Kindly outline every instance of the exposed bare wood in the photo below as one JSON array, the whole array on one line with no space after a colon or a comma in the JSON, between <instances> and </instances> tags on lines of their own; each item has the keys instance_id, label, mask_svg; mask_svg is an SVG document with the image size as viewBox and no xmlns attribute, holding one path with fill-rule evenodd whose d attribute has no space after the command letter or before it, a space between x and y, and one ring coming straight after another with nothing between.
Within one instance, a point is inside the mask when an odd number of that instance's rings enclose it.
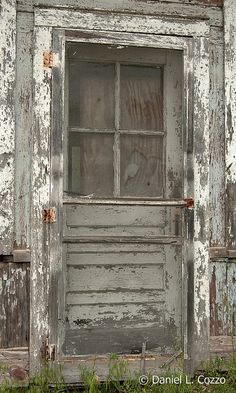
<instances>
[{"instance_id":1,"label":"exposed bare wood","mask_svg":"<svg viewBox=\"0 0 236 393\"><path fill-rule=\"evenodd\" d=\"M144 243L148 243L153 244L151 243L170 244L180 244L183 242L177 238L163 237L154 237L154 236L146 238L147 237L137 237L139 236L131 237L115 237L117 236L107 237L100 236L98 237L94 236L92 237L64 237L63 240L66 243L101 243L140 243L140 242Z\"/></svg>"},{"instance_id":2,"label":"exposed bare wood","mask_svg":"<svg viewBox=\"0 0 236 393\"><path fill-rule=\"evenodd\" d=\"M210 349L211 353L215 353L219 356L220 354L224 355L228 353L235 354L236 342L236 336L230 336L221 335L217 336L212 336L210 339Z\"/></svg>"},{"instance_id":3,"label":"exposed bare wood","mask_svg":"<svg viewBox=\"0 0 236 393\"><path fill-rule=\"evenodd\" d=\"M229 0L224 0L224 6L225 26L224 24L225 56L225 126L226 148L226 180L227 202L227 219L226 223L227 233L227 243L229 247L235 249L236 247L236 170L236 161L235 157L236 147L236 36L235 25L236 11L235 4Z\"/></svg>"},{"instance_id":4,"label":"exposed bare wood","mask_svg":"<svg viewBox=\"0 0 236 393\"><path fill-rule=\"evenodd\" d=\"M0 327L1 334L0 335L0 348L18 347L27 346L29 343L29 308L30 302L29 295L30 273L29 263L22 263L0 262L0 318L1 322Z\"/></svg>"},{"instance_id":5,"label":"exposed bare wood","mask_svg":"<svg viewBox=\"0 0 236 393\"><path fill-rule=\"evenodd\" d=\"M134 32L139 32L166 35L175 35L182 36L184 30L186 35L203 36L209 33L209 27L205 21L199 20L197 23L193 20L187 20L184 18L177 20L169 18L164 19L153 16L148 16L124 14L120 15L111 13L107 19L107 12L93 12L89 11L83 12L79 11L63 10L60 9L55 12L55 10L47 9L36 9L35 16L35 26L44 26L46 19L48 27L58 27L70 29L75 28L85 29L89 26L91 30L98 30Z\"/></svg>"},{"instance_id":6,"label":"exposed bare wood","mask_svg":"<svg viewBox=\"0 0 236 393\"><path fill-rule=\"evenodd\" d=\"M187 202L183 200L166 200L154 198L143 199L141 198L134 198L130 199L126 198L118 199L94 199L87 197L73 196L69 194L64 194L63 203L66 204L84 204L113 205L111 204L118 205L142 205L165 206L176 206L185 207L187 206Z\"/></svg>"},{"instance_id":7,"label":"exposed bare wood","mask_svg":"<svg viewBox=\"0 0 236 393\"><path fill-rule=\"evenodd\" d=\"M0 167L1 173L0 196L0 219L1 223L0 236L0 254L7 254L11 253L13 246L14 214L14 209L13 205L14 197L14 171L15 165L14 154L15 144L14 140L15 132L14 88L15 84L15 63L16 23L16 0L2 0L0 10L0 29L1 33L0 42L0 89L1 93L0 100Z\"/></svg>"},{"instance_id":8,"label":"exposed bare wood","mask_svg":"<svg viewBox=\"0 0 236 393\"><path fill-rule=\"evenodd\" d=\"M210 156L209 180L210 184L210 238L211 246L216 246L220 247L225 245L225 160L225 144L224 121L224 93L223 54L223 32L216 29L211 29L210 50L210 98L209 102L210 116L210 138L209 140L210 144L209 148Z\"/></svg>"},{"instance_id":9,"label":"exposed bare wood","mask_svg":"<svg viewBox=\"0 0 236 393\"><path fill-rule=\"evenodd\" d=\"M209 71L208 42L206 38L195 39L194 52L194 69L193 124L194 146L193 154L194 176L193 184L194 190L194 202L195 206L193 219L193 213L189 212L188 222L195 226L190 226L189 237L192 238L194 251L193 259L188 261L188 274L189 278L188 289L194 293L192 301L194 302L193 313L189 307L188 323L192 326L193 332L189 327L189 344L191 347L192 358L189 363L190 369L196 367L200 360L208 358L209 328L209 283L208 279L209 247Z\"/></svg>"},{"instance_id":10,"label":"exposed bare wood","mask_svg":"<svg viewBox=\"0 0 236 393\"><path fill-rule=\"evenodd\" d=\"M210 20L210 24L213 25L218 26L223 24L223 14L220 8L222 4L222 0L212 0L212 2L207 0L173 0L170 2L169 0L153 1L128 0L120 2L119 0L115 0L108 2L105 0L101 0L98 2L95 0L70 0L65 3L63 0L43 0L39 1L27 0L20 0L18 3L18 10L24 10L33 11L33 5L43 7L49 6L55 8L71 8L84 10L89 9L106 10L116 12L125 12L155 15L166 16L171 15L175 17L179 17L183 16L194 19L206 18Z\"/></svg>"},{"instance_id":11,"label":"exposed bare wood","mask_svg":"<svg viewBox=\"0 0 236 393\"><path fill-rule=\"evenodd\" d=\"M51 48L51 29L43 27L35 29L34 62L34 93L33 148L32 177L32 199L31 222L31 244L32 248L31 273L31 297L30 348L30 368L32 373L36 371L40 366L41 360L41 348L48 335L48 288L49 270L48 263L49 251L48 247L49 225L43 223L42 216L43 209L50 207L50 128L51 120L50 116L51 112L51 68L44 69L42 62L42 55L44 51Z\"/></svg>"},{"instance_id":12,"label":"exposed bare wood","mask_svg":"<svg viewBox=\"0 0 236 393\"><path fill-rule=\"evenodd\" d=\"M15 151L16 160L15 169L15 213L14 217L15 221L15 247L26 248L30 246L30 201L31 195L30 172L29 170L31 161L32 147L31 127L32 123L32 64L33 58L32 54L33 38L33 15L26 13L18 13L17 18L16 66L17 77L16 80L16 91L15 100L16 120Z\"/></svg>"}]
</instances>

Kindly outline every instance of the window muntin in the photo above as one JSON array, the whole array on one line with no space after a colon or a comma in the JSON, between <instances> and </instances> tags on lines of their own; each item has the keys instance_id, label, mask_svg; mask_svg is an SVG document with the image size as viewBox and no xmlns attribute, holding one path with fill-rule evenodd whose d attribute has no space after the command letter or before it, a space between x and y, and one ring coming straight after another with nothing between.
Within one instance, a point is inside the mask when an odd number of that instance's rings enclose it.
<instances>
[{"instance_id":1,"label":"window muntin","mask_svg":"<svg viewBox=\"0 0 236 393\"><path fill-rule=\"evenodd\" d=\"M68 96L69 106L67 148L68 156L67 191L83 195L92 195L92 197L153 197L162 198L164 194L164 144L165 135L163 127L163 66L110 61L94 60L94 53L93 60L80 58L74 59L68 58Z\"/></svg>"}]
</instances>

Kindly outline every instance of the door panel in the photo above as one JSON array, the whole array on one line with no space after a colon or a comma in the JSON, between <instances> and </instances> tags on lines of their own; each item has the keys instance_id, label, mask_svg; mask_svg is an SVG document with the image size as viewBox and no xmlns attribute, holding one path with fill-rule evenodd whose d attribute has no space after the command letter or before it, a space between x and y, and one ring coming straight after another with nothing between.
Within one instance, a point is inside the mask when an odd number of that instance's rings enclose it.
<instances>
[{"instance_id":1,"label":"door panel","mask_svg":"<svg viewBox=\"0 0 236 393\"><path fill-rule=\"evenodd\" d=\"M112 352L137 353L141 351L142 345L146 341L148 350L160 350L164 353L171 352L173 346L179 333L181 322L179 300L181 296L181 246L152 244L116 244L90 243L86 244L65 244L67 285L66 286L66 315L67 319L64 350L66 354L92 354L91 350L101 353ZM168 301L170 296L173 301ZM97 340L97 345L92 347ZM103 332L107 332L108 336Z\"/></svg>"},{"instance_id":2,"label":"door panel","mask_svg":"<svg viewBox=\"0 0 236 393\"><path fill-rule=\"evenodd\" d=\"M67 95L68 128L65 134L65 164L65 190L78 199L76 203L64 201L63 212L63 260L64 288L62 293L65 325L63 335L62 350L65 355L105 354L109 352L128 353L140 353L144 342L147 350L162 353L173 353L182 336L181 326L183 215L182 204L168 205L169 198L183 198L182 90L182 58L180 52L125 48L109 48L104 45L72 44L67 47L67 60L69 73ZM102 204L101 196L107 202Z\"/></svg>"},{"instance_id":3,"label":"door panel","mask_svg":"<svg viewBox=\"0 0 236 393\"><path fill-rule=\"evenodd\" d=\"M158 206L130 206L108 205L75 205L66 205L64 209L64 237L95 236L140 236L144 237L157 236L167 236L165 237L181 236L181 219L182 215L180 207Z\"/></svg>"}]
</instances>

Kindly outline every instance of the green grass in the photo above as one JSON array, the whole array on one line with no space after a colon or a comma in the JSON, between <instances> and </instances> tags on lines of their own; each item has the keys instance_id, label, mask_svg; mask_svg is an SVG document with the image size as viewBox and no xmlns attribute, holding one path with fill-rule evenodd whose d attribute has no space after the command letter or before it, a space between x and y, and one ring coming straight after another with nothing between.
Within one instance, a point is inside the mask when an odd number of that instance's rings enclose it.
<instances>
[{"instance_id":1,"label":"green grass","mask_svg":"<svg viewBox=\"0 0 236 393\"><path fill-rule=\"evenodd\" d=\"M152 384L152 375L148 375L149 382L145 385L141 385L139 382L140 375L131 375L128 368L128 362L124 360L120 360L116 355L111 355L109 362L109 371L106 381L101 383L96 375L95 364L93 368L80 367L80 373L84 388L70 388L65 385L62 375L62 369L54 368L44 367L42 371L33 377L27 387L22 387L12 386L8 381L0 386L0 393L48 393L52 392L57 393L81 392L88 393L199 393L203 392L210 393L236 393L236 358L222 359L218 358L213 361L207 362L202 365L202 371L199 371L192 380L187 379L190 384L186 384L186 377L183 373L181 376L183 382L180 384L167 383L163 384ZM200 384L205 377L225 378L225 384ZM165 370L158 376L165 378L167 382L169 378L173 378L176 376L169 370ZM180 378L180 374L175 375ZM163 380L158 381L163 383Z\"/></svg>"}]
</instances>

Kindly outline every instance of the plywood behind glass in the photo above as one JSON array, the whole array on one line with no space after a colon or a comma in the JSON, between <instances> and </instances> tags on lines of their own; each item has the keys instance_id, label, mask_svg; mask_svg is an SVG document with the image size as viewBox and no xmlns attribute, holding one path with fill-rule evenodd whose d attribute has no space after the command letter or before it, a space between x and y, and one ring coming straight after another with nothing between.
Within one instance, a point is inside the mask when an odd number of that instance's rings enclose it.
<instances>
[{"instance_id":1,"label":"plywood behind glass","mask_svg":"<svg viewBox=\"0 0 236 393\"><path fill-rule=\"evenodd\" d=\"M91 195L95 198L103 197L155 197L160 198L164 196L164 142L165 134L163 128L163 68L157 65L124 64L120 62L86 61L75 60L69 60L69 116L68 139L68 191L81 195Z\"/></svg>"}]
</instances>

